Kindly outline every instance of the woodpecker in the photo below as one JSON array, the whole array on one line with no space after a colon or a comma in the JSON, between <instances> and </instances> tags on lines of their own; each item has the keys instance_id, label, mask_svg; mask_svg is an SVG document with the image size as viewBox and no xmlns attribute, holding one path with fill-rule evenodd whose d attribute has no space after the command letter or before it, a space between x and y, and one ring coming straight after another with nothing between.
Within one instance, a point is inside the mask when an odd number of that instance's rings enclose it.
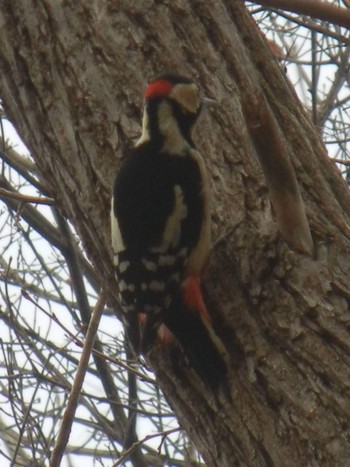
<instances>
[{"instance_id":1,"label":"woodpecker","mask_svg":"<svg viewBox=\"0 0 350 467\"><path fill-rule=\"evenodd\" d=\"M133 147L128 149L114 184L111 218L114 262L120 297L125 315L127 334L135 351L145 355L157 345L173 345L176 341L184 353L189 364L204 382L216 388L222 383L226 371L219 339L215 333L201 291L200 280L210 256L210 226L209 187L208 176L203 158L193 142L191 133L204 105L209 99L203 98L197 85L188 78L172 75L164 75L150 82L146 89L141 137Z\"/></svg>"}]
</instances>

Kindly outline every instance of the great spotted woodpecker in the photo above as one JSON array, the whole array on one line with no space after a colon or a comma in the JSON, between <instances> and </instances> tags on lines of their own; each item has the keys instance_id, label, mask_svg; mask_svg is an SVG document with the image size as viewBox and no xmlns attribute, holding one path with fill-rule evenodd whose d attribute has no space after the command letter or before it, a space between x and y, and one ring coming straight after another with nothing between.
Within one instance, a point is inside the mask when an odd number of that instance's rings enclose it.
<instances>
[{"instance_id":1,"label":"great spotted woodpecker","mask_svg":"<svg viewBox=\"0 0 350 467\"><path fill-rule=\"evenodd\" d=\"M215 387L221 384L225 373L225 367L218 339L211 325L211 320L204 302L200 286L200 279L209 258L210 248L210 223L208 178L203 158L193 143L191 132L205 102L196 84L187 78L171 75L166 75L156 79L149 84L145 92L145 103L141 136L135 146L129 150L115 181L112 203L112 241L115 268L121 301L126 317L127 333L135 352L146 354L157 343L167 345L177 341L186 356L189 363L205 383Z\"/></svg>"}]
</instances>

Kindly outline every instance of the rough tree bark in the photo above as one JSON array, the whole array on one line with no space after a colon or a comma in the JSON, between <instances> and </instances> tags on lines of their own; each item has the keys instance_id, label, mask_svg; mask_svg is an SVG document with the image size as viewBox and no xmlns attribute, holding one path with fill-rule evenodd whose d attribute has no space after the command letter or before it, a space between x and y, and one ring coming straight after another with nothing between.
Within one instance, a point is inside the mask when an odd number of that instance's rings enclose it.
<instances>
[{"instance_id":1,"label":"rough tree bark","mask_svg":"<svg viewBox=\"0 0 350 467\"><path fill-rule=\"evenodd\" d=\"M205 154L212 181L213 255L205 280L206 295L216 328L228 351L231 361L228 386L216 400L188 370L184 361L174 371L172 355L165 353L151 359L160 383L182 426L194 442L209 466L252 465L256 466L347 465L350 454L350 327L349 313L350 291L350 204L349 193L333 162L329 160L318 134L290 86L284 72L273 57L242 2L231 0L156 1L150 0L94 0L90 2L60 2L56 0L0 0L0 94L9 115L32 152L44 182L64 214L74 225L101 280L109 288L111 301L116 296L112 269L109 227L110 189L126 141L137 137L140 130L143 88L149 79L166 70L177 71L195 78L208 96L216 98L220 105L201 120L195 140ZM264 176L246 121L247 115L254 115L260 94L265 96L281 131L284 145L295 171L305 205L316 251L314 256L301 253L289 247L281 237L273 214Z\"/></svg>"}]
</instances>

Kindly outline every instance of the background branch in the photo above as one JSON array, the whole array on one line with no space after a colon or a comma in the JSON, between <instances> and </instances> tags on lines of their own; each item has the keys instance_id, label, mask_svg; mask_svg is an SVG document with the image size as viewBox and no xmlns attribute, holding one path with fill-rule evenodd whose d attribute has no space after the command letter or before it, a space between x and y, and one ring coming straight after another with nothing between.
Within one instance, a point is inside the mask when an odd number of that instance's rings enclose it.
<instances>
[{"instance_id":1,"label":"background branch","mask_svg":"<svg viewBox=\"0 0 350 467\"><path fill-rule=\"evenodd\" d=\"M87 331L83 349L72 388L69 396L67 405L59 431L56 443L50 459L50 467L59 467L68 441L79 399L92 349L100 320L106 300L106 292L102 290L91 317Z\"/></svg>"},{"instance_id":2,"label":"background branch","mask_svg":"<svg viewBox=\"0 0 350 467\"><path fill-rule=\"evenodd\" d=\"M306 15L325 21L330 22L349 29L350 27L350 10L348 9L339 7L330 3L319 0L262 0L258 1L255 1L255 3L269 7L285 10L304 15Z\"/></svg>"}]
</instances>

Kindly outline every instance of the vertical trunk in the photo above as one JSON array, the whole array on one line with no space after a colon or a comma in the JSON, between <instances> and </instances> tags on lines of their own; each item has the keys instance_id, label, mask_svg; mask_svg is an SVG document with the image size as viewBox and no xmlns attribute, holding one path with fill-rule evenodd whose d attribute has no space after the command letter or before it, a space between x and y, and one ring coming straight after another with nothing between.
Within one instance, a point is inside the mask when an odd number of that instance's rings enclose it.
<instances>
[{"instance_id":1,"label":"vertical trunk","mask_svg":"<svg viewBox=\"0 0 350 467\"><path fill-rule=\"evenodd\" d=\"M176 348L151 357L151 361L164 392L180 421L210 466L254 465L258 466L345 465L349 457L350 367L349 305L350 297L350 209L349 194L333 163L328 159L318 135L290 86L284 72L272 56L243 3L230 0L200 0L161 3L147 0L73 2L0 0L0 91L6 110L32 152L44 182L66 216L73 223L102 282L109 287L111 298L116 295L112 269L109 226L110 188L126 141L137 137L140 130L142 91L146 82L158 73L176 70L197 80L208 96L216 97L220 105L202 120L195 139L205 156L212 180L213 255L205 280L206 296L214 324L230 355L229 382L217 398L207 391L190 371ZM286 155L295 171L317 253L313 256L296 252L283 241L272 208L265 178L245 119L256 112L260 95L264 95L278 126Z\"/></svg>"}]
</instances>

